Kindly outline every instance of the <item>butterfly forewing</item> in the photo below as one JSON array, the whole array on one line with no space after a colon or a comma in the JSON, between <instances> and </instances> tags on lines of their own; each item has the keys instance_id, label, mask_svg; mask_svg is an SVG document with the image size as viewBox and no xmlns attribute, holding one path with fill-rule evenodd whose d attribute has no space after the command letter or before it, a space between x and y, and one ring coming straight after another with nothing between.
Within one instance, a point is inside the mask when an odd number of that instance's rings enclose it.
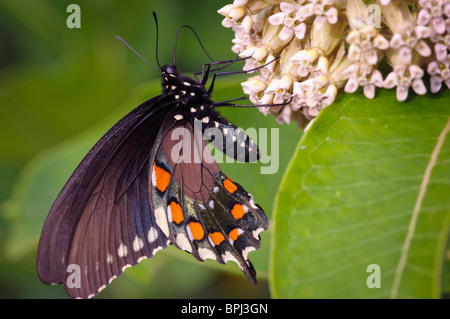
<instances>
[{"instance_id":1,"label":"butterfly forewing","mask_svg":"<svg viewBox=\"0 0 450 319\"><path fill-rule=\"evenodd\" d=\"M147 191L148 159L161 122L153 120L165 118L160 109L168 102L167 98L159 96L143 104L127 115L102 137L79 165L57 198L46 220L38 248L37 267L40 278L47 283L65 283L69 296L76 297L87 297L97 293L99 289L108 284L111 278L120 274L124 266L135 263L139 256L130 254L121 258L118 253L120 248L131 249L131 238L146 231L151 227L158 228L153 219L149 206ZM71 272L67 270L69 265L79 266L80 288L67 286L66 278ZM166 243L161 241L142 251L140 256L151 256L145 254Z\"/></svg>"}]
</instances>

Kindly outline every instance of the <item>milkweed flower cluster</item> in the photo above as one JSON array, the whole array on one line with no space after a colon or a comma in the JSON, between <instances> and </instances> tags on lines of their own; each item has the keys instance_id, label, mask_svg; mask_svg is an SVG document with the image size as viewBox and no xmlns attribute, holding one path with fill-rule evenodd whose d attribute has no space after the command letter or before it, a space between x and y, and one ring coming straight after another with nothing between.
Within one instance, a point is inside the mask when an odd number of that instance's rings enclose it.
<instances>
[{"instance_id":1,"label":"milkweed flower cluster","mask_svg":"<svg viewBox=\"0 0 450 319\"><path fill-rule=\"evenodd\" d=\"M396 96L399 101L405 101L411 90L421 95L427 92L424 80L425 72L429 74L431 92L435 93L445 86L450 87L450 2L446 0L379 0L373 1L351 0L236 0L217 11L224 17L221 25L234 31L232 51L246 59L244 70L258 69L255 74L242 84L243 90L253 104L285 104L276 106L258 108L265 114L272 113L279 123L295 121L302 127L317 116L322 109L334 102L340 91L351 93L362 87L365 96L370 99L375 97L376 88L396 89ZM379 68L381 61L386 61L392 70L383 76Z\"/></svg>"}]
</instances>

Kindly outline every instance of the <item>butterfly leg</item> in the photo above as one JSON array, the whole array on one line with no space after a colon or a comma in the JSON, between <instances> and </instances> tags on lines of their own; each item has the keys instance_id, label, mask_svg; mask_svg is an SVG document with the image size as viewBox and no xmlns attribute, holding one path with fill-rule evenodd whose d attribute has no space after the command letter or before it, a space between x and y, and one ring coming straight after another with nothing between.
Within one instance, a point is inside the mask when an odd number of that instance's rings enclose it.
<instances>
[{"instance_id":1,"label":"butterfly leg","mask_svg":"<svg viewBox=\"0 0 450 319\"><path fill-rule=\"evenodd\" d=\"M232 103L228 103L234 101L248 99L248 97L244 97L240 98L236 98L238 99L223 101L213 103L214 107L226 106L231 107L265 107L278 106L282 106L290 104L292 100L292 96L291 99L289 101L281 103L267 104L263 104L253 105L255 104L247 105L240 105Z\"/></svg>"},{"instance_id":2,"label":"butterfly leg","mask_svg":"<svg viewBox=\"0 0 450 319\"><path fill-rule=\"evenodd\" d=\"M215 80L217 76L235 74L244 74L251 73L268 65L272 63L278 59L280 57L278 57L261 66L248 70L236 71L222 72L218 72L214 74L211 84L208 90L208 94L211 94L212 91L214 86Z\"/></svg>"},{"instance_id":3,"label":"butterfly leg","mask_svg":"<svg viewBox=\"0 0 450 319\"><path fill-rule=\"evenodd\" d=\"M231 65L236 62L242 61L247 59L250 57L246 57L242 58L236 58L231 60L227 60L212 62L203 65L202 71L194 73L194 78L199 82L204 85L206 82L208 78L208 76L210 72L214 72L225 68ZM211 69L212 64L213 65L218 65L221 64L225 64L225 65L215 68ZM202 76L201 80L199 80L197 76L201 74Z\"/></svg>"}]
</instances>

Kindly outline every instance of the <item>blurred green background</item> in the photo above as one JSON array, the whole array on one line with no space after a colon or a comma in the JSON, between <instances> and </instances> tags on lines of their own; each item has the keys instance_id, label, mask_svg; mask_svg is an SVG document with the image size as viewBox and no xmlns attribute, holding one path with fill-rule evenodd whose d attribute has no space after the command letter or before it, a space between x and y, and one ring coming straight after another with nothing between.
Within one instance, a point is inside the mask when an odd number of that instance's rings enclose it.
<instances>
[{"instance_id":1,"label":"blurred green background","mask_svg":"<svg viewBox=\"0 0 450 319\"><path fill-rule=\"evenodd\" d=\"M196 30L209 53L216 60L235 58L231 48L232 31L221 26L222 17L215 12L232 0L192 0L76 1L81 8L81 29L69 29L66 25L67 7L72 1L50 0L0 0L0 263L0 298L68 298L62 286L45 286L37 277L35 267L36 249L41 229L51 204L79 161L108 128L138 104L160 92L159 73L149 67L114 37L120 35L151 63L155 65L155 27L151 12L157 11L160 31L159 55L161 64L172 62L175 29L182 24L188 24ZM270 298L267 280L270 239L270 230L262 234L262 248L249 256L258 272L259 285L255 286L248 282L235 264L220 265L211 261L200 263L188 254L171 247L127 270L96 298ZM259 175L261 164L221 164L223 171L247 189L270 217L274 198L281 178L301 134L294 124L279 127L272 117L265 117L255 109L223 109L222 114L242 128L279 128L279 169L275 175ZM201 70L201 65L209 61L192 34L186 28L179 36L177 55L177 66L182 73L189 74ZM213 96L216 101L243 96L239 83L246 79L245 74L223 78L217 82ZM269 154L275 145L267 145ZM236 65L233 70L238 70L243 65Z\"/></svg>"}]
</instances>

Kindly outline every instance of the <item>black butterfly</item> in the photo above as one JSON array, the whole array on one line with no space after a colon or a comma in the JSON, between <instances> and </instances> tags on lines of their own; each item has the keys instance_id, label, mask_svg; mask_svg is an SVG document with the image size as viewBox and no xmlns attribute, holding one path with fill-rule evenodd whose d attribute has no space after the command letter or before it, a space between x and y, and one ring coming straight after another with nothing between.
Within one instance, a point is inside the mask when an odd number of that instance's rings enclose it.
<instances>
[{"instance_id":1,"label":"black butterfly","mask_svg":"<svg viewBox=\"0 0 450 319\"><path fill-rule=\"evenodd\" d=\"M90 298L103 289L126 268L154 255L157 251L173 244L180 249L188 251L200 261L210 258L223 264L230 260L236 262L250 281L256 284L256 273L248 258L248 253L260 247L259 233L268 228L268 220L263 211L240 185L223 174L212 157L205 140L240 161L248 161L259 158L258 148L254 142L215 111L216 106L228 105L236 106L229 101L213 102L210 98L216 73L208 91L205 87L209 74L240 59L205 64L202 72L195 74L195 79L180 74L174 64L161 67L163 93L144 102L125 116L108 131L89 152L76 169L56 199L45 222L39 244L37 258L37 272L42 281L47 284L64 284L69 295L75 298ZM78 285L70 279L74 264L79 271ZM215 69L211 66L223 64Z\"/></svg>"}]
</instances>

